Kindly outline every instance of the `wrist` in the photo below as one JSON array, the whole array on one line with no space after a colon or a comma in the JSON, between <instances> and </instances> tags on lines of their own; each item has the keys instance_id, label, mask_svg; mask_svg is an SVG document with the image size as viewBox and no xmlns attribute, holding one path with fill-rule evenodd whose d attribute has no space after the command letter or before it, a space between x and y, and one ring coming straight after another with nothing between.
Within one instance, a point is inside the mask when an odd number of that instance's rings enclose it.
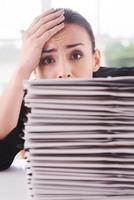
<instances>
[{"instance_id":1,"label":"wrist","mask_svg":"<svg viewBox=\"0 0 134 200\"><path fill-rule=\"evenodd\" d=\"M31 74L31 72L26 69L26 67L20 66L18 66L15 71L16 74L20 79L25 80L29 79ZM27 67L27 68L28 68L29 67Z\"/></svg>"}]
</instances>

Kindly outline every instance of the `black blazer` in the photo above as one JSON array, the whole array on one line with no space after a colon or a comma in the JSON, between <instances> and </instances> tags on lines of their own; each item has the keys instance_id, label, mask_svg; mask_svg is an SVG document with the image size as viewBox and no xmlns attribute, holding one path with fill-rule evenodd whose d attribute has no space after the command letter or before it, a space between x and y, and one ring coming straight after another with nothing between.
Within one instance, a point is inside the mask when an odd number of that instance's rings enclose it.
<instances>
[{"instance_id":1,"label":"black blazer","mask_svg":"<svg viewBox=\"0 0 134 200\"><path fill-rule=\"evenodd\" d=\"M105 77L112 76L110 77L125 76L134 76L134 67L117 67L119 68L111 67L100 67L100 69L92 75L94 76L92 77Z\"/></svg>"}]
</instances>

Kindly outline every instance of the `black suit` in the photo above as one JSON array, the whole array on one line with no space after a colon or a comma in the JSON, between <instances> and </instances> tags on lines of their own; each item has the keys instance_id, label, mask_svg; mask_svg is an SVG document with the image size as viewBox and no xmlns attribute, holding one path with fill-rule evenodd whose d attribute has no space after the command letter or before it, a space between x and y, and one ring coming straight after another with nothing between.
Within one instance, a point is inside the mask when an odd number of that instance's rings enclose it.
<instances>
[{"instance_id":1,"label":"black suit","mask_svg":"<svg viewBox=\"0 0 134 200\"><path fill-rule=\"evenodd\" d=\"M100 67L100 69L92 75L94 76L92 77L105 77L112 76L110 77L125 76L134 76L134 67L120 67L116 68L110 67Z\"/></svg>"}]
</instances>

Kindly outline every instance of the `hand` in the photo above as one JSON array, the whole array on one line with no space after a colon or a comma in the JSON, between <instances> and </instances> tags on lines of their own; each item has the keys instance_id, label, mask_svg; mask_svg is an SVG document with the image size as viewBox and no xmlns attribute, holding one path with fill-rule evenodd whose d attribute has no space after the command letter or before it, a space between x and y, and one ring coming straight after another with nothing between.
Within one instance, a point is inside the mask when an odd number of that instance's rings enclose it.
<instances>
[{"instance_id":1,"label":"hand","mask_svg":"<svg viewBox=\"0 0 134 200\"><path fill-rule=\"evenodd\" d=\"M45 12L39 16L35 18L33 22L30 26L26 31L22 31L22 50L20 59L19 64L19 68L20 68L25 72L23 73L31 74L31 73L38 65L39 64L42 51L43 48L45 44L50 38L64 27L64 11L62 10L54 11L56 10L52 9Z\"/></svg>"}]
</instances>

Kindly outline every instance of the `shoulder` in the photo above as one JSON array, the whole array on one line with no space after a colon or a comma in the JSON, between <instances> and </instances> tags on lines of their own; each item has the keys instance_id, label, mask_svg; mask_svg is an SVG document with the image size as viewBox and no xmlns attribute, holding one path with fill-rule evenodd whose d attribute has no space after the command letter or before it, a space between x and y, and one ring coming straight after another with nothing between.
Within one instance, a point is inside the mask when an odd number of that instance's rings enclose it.
<instances>
[{"instance_id":1,"label":"shoulder","mask_svg":"<svg viewBox=\"0 0 134 200\"><path fill-rule=\"evenodd\" d=\"M94 76L92 77L106 77L110 76L114 77L119 76L134 76L134 67L117 67L119 68L115 67L100 67L100 69L92 75Z\"/></svg>"}]
</instances>

